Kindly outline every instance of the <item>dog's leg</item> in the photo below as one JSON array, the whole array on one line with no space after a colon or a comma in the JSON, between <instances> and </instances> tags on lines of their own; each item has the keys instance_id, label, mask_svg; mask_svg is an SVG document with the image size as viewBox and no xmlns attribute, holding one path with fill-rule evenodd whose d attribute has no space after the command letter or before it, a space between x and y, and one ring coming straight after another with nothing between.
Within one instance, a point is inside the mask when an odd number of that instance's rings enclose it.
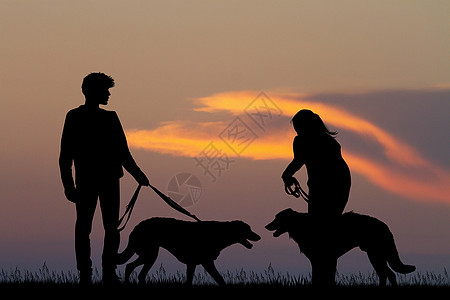
<instances>
[{"instance_id":1,"label":"dog's leg","mask_svg":"<svg viewBox=\"0 0 450 300\"><path fill-rule=\"evenodd\" d=\"M196 267L196 265L194 264L187 264L186 279L185 285L192 285L192 283Z\"/></svg>"},{"instance_id":2,"label":"dog's leg","mask_svg":"<svg viewBox=\"0 0 450 300\"><path fill-rule=\"evenodd\" d=\"M150 264L146 262L145 261L144 265L141 270L138 276L138 280L139 284L145 284L145 280L148 272L153 264L154 263Z\"/></svg>"},{"instance_id":3,"label":"dog's leg","mask_svg":"<svg viewBox=\"0 0 450 300\"><path fill-rule=\"evenodd\" d=\"M397 282L395 273L387 266L387 262L386 265L386 269L388 278L392 286L397 286Z\"/></svg>"},{"instance_id":4,"label":"dog's leg","mask_svg":"<svg viewBox=\"0 0 450 300\"><path fill-rule=\"evenodd\" d=\"M144 263L144 260L139 256L137 259L132 262L127 264L125 270L125 283L129 283L129 278L134 269Z\"/></svg>"},{"instance_id":5,"label":"dog's leg","mask_svg":"<svg viewBox=\"0 0 450 300\"><path fill-rule=\"evenodd\" d=\"M146 247L145 251L141 255L140 257L142 257L144 265L140 272L138 276L138 280L140 284L144 284L147 274L153 265L156 260L158 255L159 247Z\"/></svg>"},{"instance_id":6,"label":"dog's leg","mask_svg":"<svg viewBox=\"0 0 450 300\"><path fill-rule=\"evenodd\" d=\"M386 282L388 277L392 285L396 286L396 280L395 275L389 268L386 261L381 257L378 254L368 253L369 260L374 268L379 278L379 283L382 287L386 286ZM392 280L392 276L394 277Z\"/></svg>"},{"instance_id":7,"label":"dog's leg","mask_svg":"<svg viewBox=\"0 0 450 300\"><path fill-rule=\"evenodd\" d=\"M219 286L223 286L226 285L225 281L216 268L214 264L214 261L210 261L210 262L203 263L202 265L205 269L212 277L217 283Z\"/></svg>"}]
</instances>

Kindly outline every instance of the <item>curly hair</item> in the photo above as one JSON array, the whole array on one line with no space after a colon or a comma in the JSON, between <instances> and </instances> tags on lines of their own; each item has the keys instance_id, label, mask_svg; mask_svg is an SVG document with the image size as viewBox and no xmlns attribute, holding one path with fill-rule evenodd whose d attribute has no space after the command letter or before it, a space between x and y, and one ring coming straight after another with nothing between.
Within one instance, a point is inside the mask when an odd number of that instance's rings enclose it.
<instances>
[{"instance_id":1,"label":"curly hair","mask_svg":"<svg viewBox=\"0 0 450 300\"><path fill-rule=\"evenodd\" d=\"M82 94L87 95L99 89L104 89L104 88L108 89L114 87L115 83L113 78L103 73L97 72L99 73L91 73L85 77L84 77L81 88L82 88Z\"/></svg>"}]
</instances>

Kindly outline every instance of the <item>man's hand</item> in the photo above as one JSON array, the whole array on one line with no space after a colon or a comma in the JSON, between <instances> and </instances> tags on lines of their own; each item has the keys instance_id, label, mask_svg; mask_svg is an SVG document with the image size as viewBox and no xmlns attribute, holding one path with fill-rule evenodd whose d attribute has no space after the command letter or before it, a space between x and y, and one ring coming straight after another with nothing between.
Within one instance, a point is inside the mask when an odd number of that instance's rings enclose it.
<instances>
[{"instance_id":1,"label":"man's hand","mask_svg":"<svg viewBox=\"0 0 450 300\"><path fill-rule=\"evenodd\" d=\"M139 185L145 186L149 186L150 184L149 180L146 175L142 172L141 173L136 179L136 181L137 181Z\"/></svg>"},{"instance_id":2,"label":"man's hand","mask_svg":"<svg viewBox=\"0 0 450 300\"><path fill-rule=\"evenodd\" d=\"M64 192L66 197L69 201L73 203L77 203L79 199L79 195L78 191L74 188L69 188L71 189L65 189Z\"/></svg>"}]
</instances>

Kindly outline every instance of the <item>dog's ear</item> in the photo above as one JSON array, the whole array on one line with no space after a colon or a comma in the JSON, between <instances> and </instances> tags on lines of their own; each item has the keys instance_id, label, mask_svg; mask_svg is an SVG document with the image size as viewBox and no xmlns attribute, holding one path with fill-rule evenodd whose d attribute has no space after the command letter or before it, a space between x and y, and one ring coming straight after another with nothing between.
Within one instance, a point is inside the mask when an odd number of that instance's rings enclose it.
<instances>
[{"instance_id":1,"label":"dog's ear","mask_svg":"<svg viewBox=\"0 0 450 300\"><path fill-rule=\"evenodd\" d=\"M235 220L230 222L235 229L242 232L250 231L250 225L240 220Z\"/></svg>"}]
</instances>

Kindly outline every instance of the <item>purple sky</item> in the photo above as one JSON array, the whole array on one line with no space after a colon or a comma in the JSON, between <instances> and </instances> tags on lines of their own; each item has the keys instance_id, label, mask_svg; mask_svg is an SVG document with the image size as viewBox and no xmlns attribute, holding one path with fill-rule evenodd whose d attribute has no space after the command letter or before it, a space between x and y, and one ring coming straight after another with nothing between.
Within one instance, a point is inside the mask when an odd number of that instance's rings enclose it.
<instances>
[{"instance_id":1,"label":"purple sky","mask_svg":"<svg viewBox=\"0 0 450 300\"><path fill-rule=\"evenodd\" d=\"M308 262L286 236L275 239L263 228L279 210L289 207L304 212L306 204L284 194L280 175L288 163L294 132L288 123L292 112L305 106L319 109L324 121L339 132L338 138L352 171L352 190L347 209L374 216L386 222L393 232L402 258L422 270L442 271L450 266L450 213L448 183L450 168L449 153L450 70L449 3L445 1L344 1L337 3L325 1L284 1L275 5L272 1L153 1L63 2L57 1L4 1L0 5L0 29L4 43L0 49L1 83L0 139L0 187L2 194L0 221L0 268L36 269L46 262L51 269L75 270L73 234L75 209L64 197L57 164L61 131L66 111L83 103L81 80L87 73L101 71L113 76L116 81L107 109L116 110L128 135L132 153L153 184L166 192L171 178L182 172L192 173L200 180L202 191L199 201L188 209L204 220L244 220L263 237L251 251L236 245L224 251L218 261L219 269L238 269L242 266L256 271L264 270L270 262L277 271L309 272ZM238 116L245 116L245 109L263 91L282 111L263 129L243 118L258 137L213 181L195 163L194 157L212 142L231 155L220 134ZM141 220L155 216L184 217L172 210L149 189L142 191L129 225L122 235L121 250L125 245L128 233ZM371 270L366 257L357 249L340 260L339 268L343 270ZM100 214L96 214L92 238L94 263L99 264L103 237ZM136 185L127 173L122 181L122 212ZM138 148L131 134L137 130L149 133L154 145ZM183 266L166 253L156 262L184 271ZM170 145L163 140L164 135L179 143ZM305 185L306 177L302 170L297 178Z\"/></svg>"}]
</instances>

